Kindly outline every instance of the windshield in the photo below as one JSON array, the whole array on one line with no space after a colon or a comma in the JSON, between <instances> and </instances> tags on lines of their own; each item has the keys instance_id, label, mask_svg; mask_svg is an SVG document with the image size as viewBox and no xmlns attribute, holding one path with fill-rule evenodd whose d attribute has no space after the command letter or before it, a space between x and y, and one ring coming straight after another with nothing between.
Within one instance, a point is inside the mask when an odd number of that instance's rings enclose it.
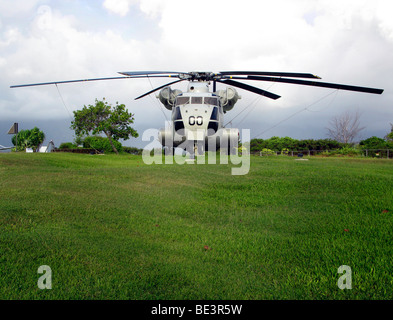
<instances>
[{"instance_id":1,"label":"windshield","mask_svg":"<svg viewBox=\"0 0 393 320\"><path fill-rule=\"evenodd\" d=\"M176 100L176 105L181 105L188 104L190 99L189 97L178 97Z\"/></svg>"},{"instance_id":2,"label":"windshield","mask_svg":"<svg viewBox=\"0 0 393 320\"><path fill-rule=\"evenodd\" d=\"M213 105L218 106L218 99L215 97L191 97L191 104L202 104ZM176 105L182 105L189 104L190 102L190 97L177 97L176 101Z\"/></svg>"},{"instance_id":3,"label":"windshield","mask_svg":"<svg viewBox=\"0 0 393 320\"><path fill-rule=\"evenodd\" d=\"M202 104L202 98L204 97L192 97L191 100L191 104Z\"/></svg>"},{"instance_id":4,"label":"windshield","mask_svg":"<svg viewBox=\"0 0 393 320\"><path fill-rule=\"evenodd\" d=\"M218 105L218 99L215 97L205 97L204 100L204 104L213 105Z\"/></svg>"}]
</instances>

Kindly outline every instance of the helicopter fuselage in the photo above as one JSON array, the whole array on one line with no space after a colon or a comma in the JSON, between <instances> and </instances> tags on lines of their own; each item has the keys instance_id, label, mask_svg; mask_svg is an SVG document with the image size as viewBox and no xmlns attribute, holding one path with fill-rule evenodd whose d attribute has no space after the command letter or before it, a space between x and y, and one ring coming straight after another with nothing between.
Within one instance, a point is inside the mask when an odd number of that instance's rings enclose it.
<instances>
[{"instance_id":1,"label":"helicopter fuselage","mask_svg":"<svg viewBox=\"0 0 393 320\"><path fill-rule=\"evenodd\" d=\"M172 112L171 118L173 126L159 131L159 142L165 147L172 148L179 147L183 149L198 147L198 153L205 151L216 151L219 149L226 149L227 151L234 147L238 140L239 130L232 128L223 128L223 121L225 109L222 102L229 104L224 93L209 92L209 82L200 81L196 82L190 82L187 92L182 93L180 90L170 91L173 96L167 95L168 99L162 99L163 94L159 93L158 97L168 109L171 108ZM168 89L164 87L164 93L168 93ZM240 97L236 95L237 100Z\"/></svg>"}]
</instances>

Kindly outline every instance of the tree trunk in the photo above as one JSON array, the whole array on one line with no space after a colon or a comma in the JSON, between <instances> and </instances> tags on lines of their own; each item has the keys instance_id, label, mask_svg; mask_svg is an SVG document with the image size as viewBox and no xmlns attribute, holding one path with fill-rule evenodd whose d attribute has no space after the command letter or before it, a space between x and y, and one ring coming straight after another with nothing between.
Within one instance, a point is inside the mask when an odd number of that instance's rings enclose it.
<instances>
[{"instance_id":1,"label":"tree trunk","mask_svg":"<svg viewBox=\"0 0 393 320\"><path fill-rule=\"evenodd\" d=\"M114 144L113 143L111 135L109 133L105 132L105 134L106 134L111 145L114 152L118 155L119 155L119 153Z\"/></svg>"}]
</instances>

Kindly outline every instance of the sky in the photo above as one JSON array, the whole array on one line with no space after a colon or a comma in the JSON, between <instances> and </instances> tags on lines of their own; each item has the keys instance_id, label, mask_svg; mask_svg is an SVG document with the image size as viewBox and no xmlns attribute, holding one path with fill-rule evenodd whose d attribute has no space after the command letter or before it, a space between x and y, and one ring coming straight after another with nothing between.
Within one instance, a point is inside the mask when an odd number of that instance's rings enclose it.
<instances>
[{"instance_id":1,"label":"sky","mask_svg":"<svg viewBox=\"0 0 393 320\"><path fill-rule=\"evenodd\" d=\"M10 89L11 85L54 81L117 76L117 72L159 70L186 72L193 71L265 71L304 72L319 75L323 81L385 89L384 93L379 95L305 86L264 82L247 83L283 96L277 100L268 99L241 89L237 89L242 98L224 117L228 127L250 130L251 138L267 139L272 136L289 136L296 139L325 139L330 119L347 111L361 113L360 122L364 128L359 139L375 136L383 137L388 133L393 122L393 58L393 21L391 17L393 2L389 0L271 0L200 0L196 1L178 0L0 0L0 145L11 146L11 136L6 133L14 122L19 122L19 130L39 127L46 135L45 145L52 139L57 147L63 142L73 141L74 133L70 128L72 112L103 98L113 104L123 102L136 118L133 125L141 137L128 140L122 144L142 148L151 142L141 140L143 132L151 128L162 129L171 114L157 100L154 93L135 102L134 98L169 81L165 79L128 79ZM185 91L188 83L182 82L171 87Z\"/></svg>"}]
</instances>

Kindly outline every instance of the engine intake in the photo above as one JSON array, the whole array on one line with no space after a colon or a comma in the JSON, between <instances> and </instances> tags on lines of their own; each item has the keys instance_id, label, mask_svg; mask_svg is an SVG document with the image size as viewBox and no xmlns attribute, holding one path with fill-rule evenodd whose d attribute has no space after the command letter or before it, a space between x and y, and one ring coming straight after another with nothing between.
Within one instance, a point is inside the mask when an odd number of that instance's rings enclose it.
<instances>
[{"instance_id":1,"label":"engine intake","mask_svg":"<svg viewBox=\"0 0 393 320\"><path fill-rule=\"evenodd\" d=\"M221 104L223 107L224 112L226 112L232 109L236 103L241 97L234 88L230 87L227 87L226 90L219 90L214 93L219 96Z\"/></svg>"},{"instance_id":2,"label":"engine intake","mask_svg":"<svg viewBox=\"0 0 393 320\"><path fill-rule=\"evenodd\" d=\"M157 96L157 97L164 105L168 110L172 110L173 106L174 106L176 97L180 94L182 94L182 91L177 89L173 90L168 86L162 89Z\"/></svg>"}]
</instances>

